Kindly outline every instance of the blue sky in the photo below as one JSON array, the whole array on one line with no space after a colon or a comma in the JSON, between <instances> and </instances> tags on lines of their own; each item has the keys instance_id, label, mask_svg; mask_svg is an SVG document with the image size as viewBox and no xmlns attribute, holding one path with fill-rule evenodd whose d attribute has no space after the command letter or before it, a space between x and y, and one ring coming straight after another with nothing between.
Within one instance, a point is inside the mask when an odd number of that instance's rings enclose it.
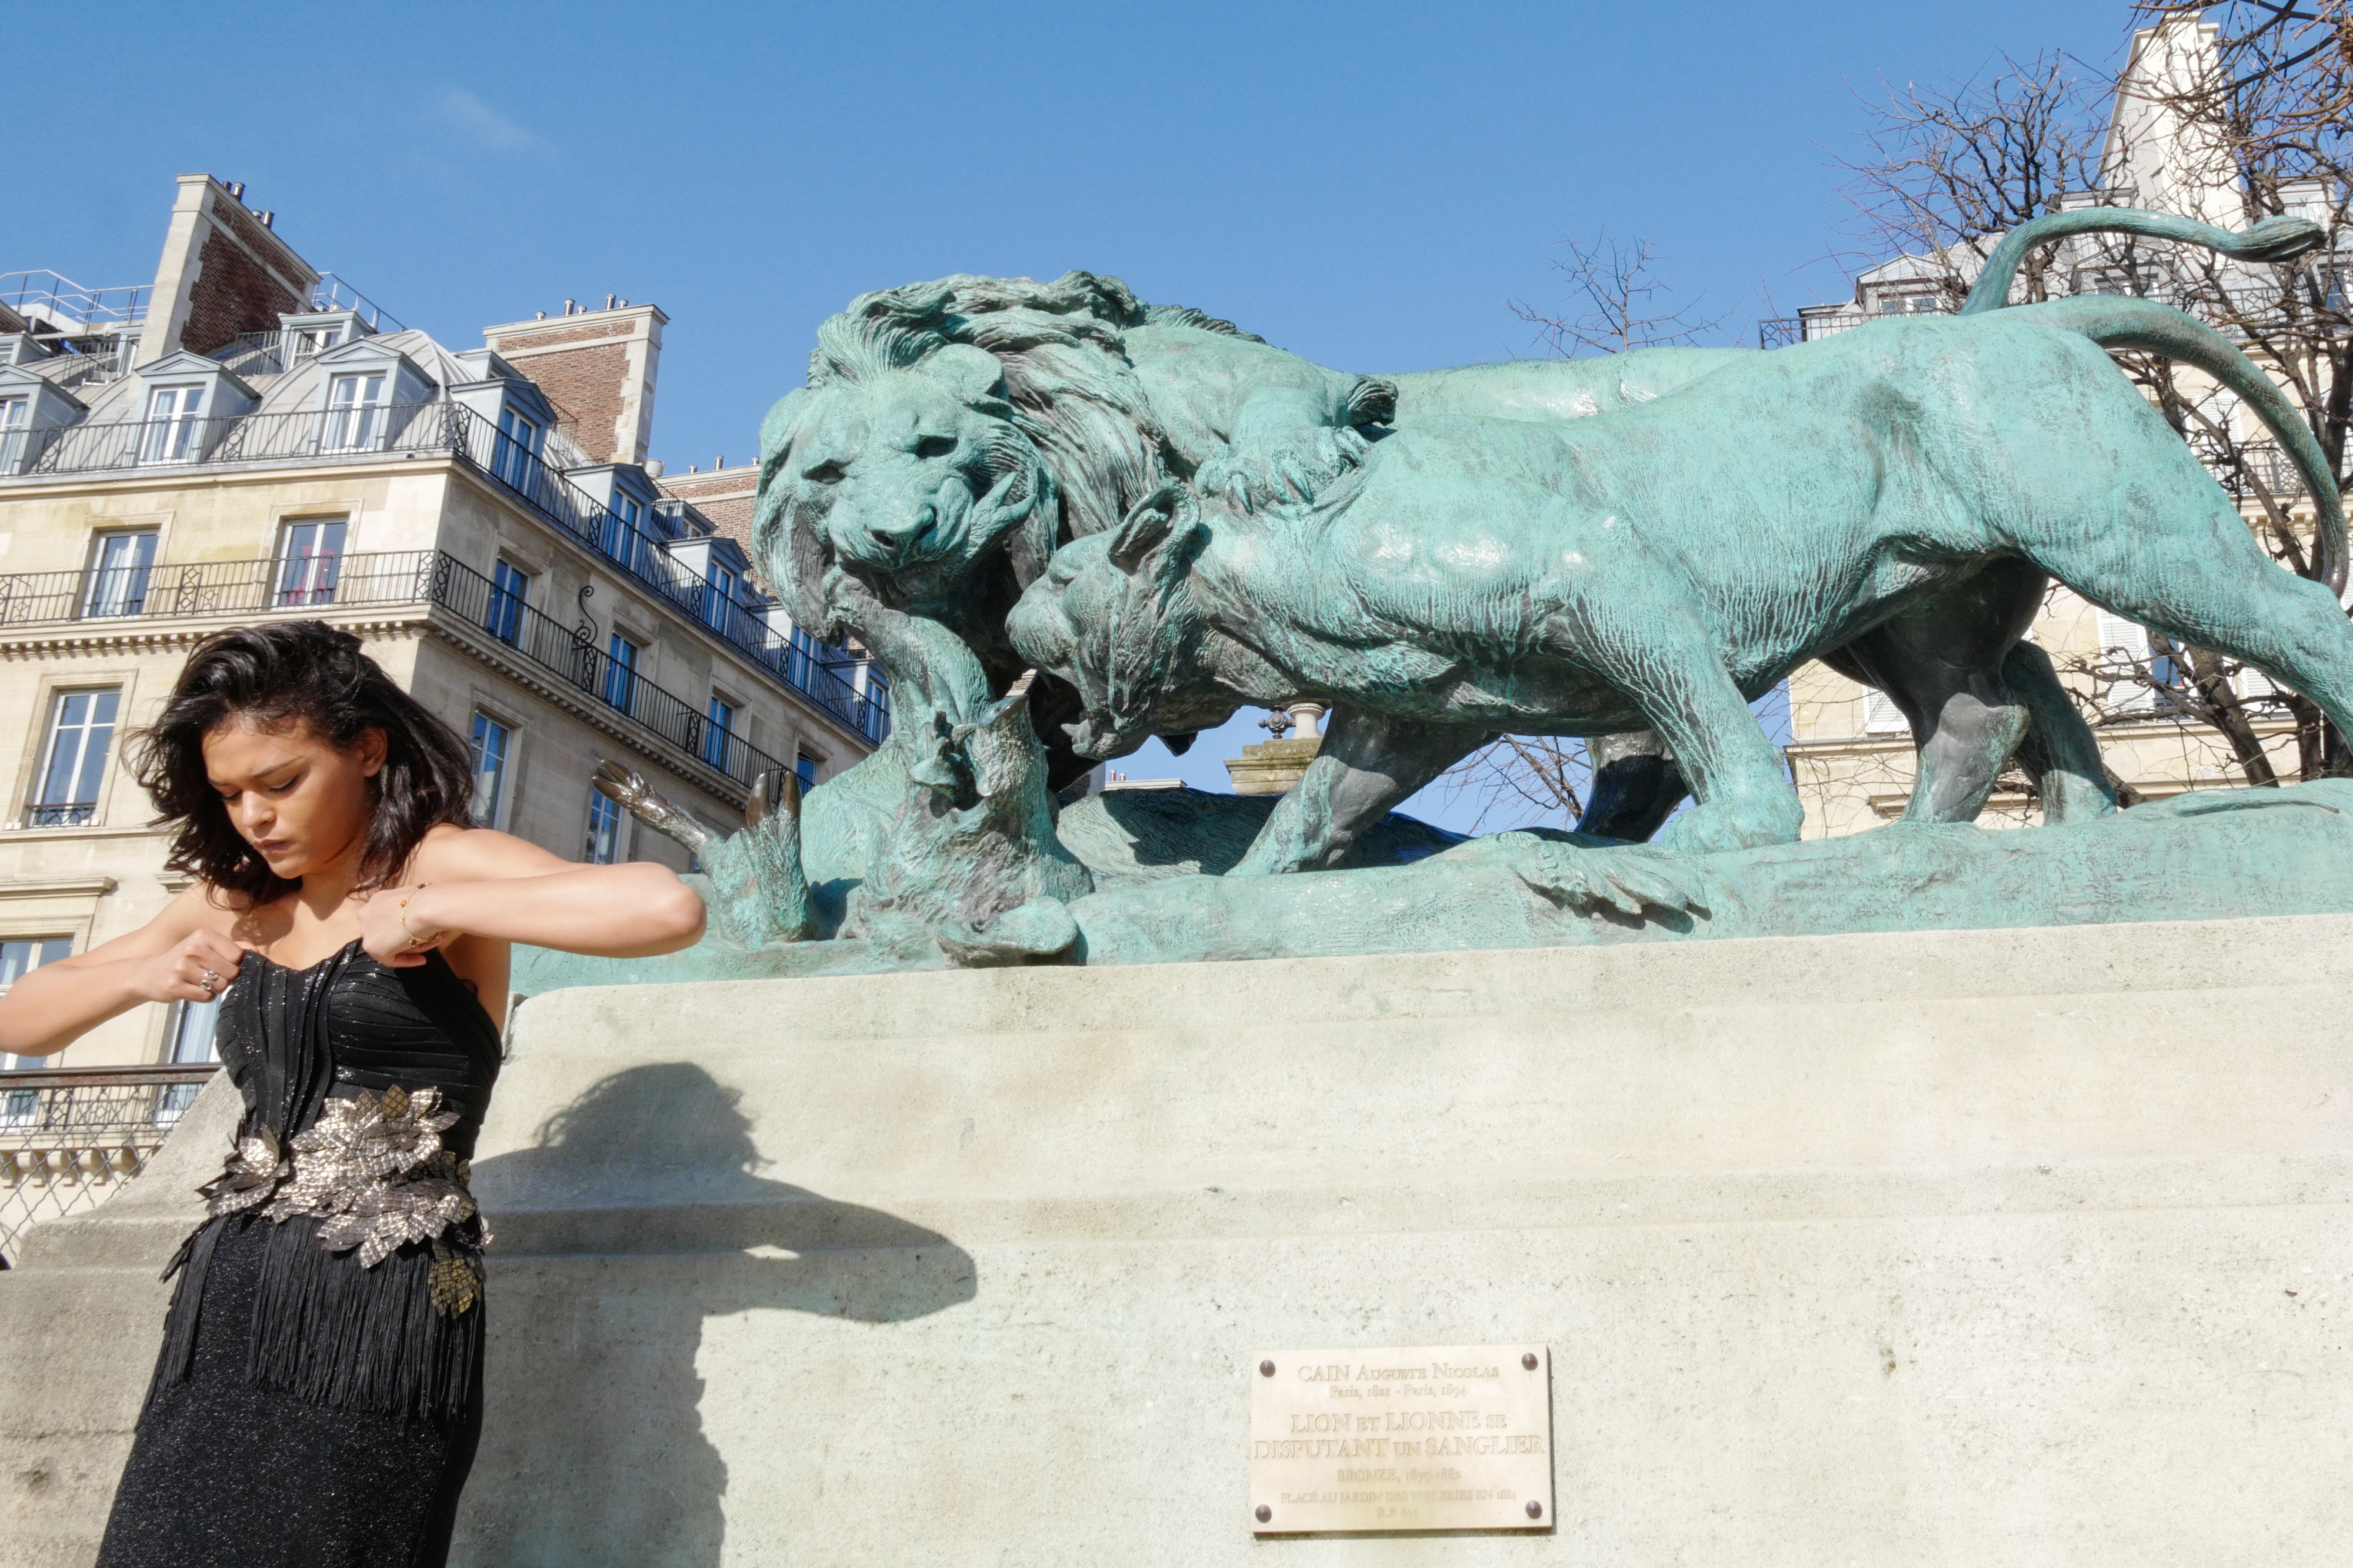
<instances>
[{"instance_id":1,"label":"blue sky","mask_svg":"<svg viewBox=\"0 0 2353 1568\"><path fill-rule=\"evenodd\" d=\"M389 11L184 2L110 5L101 60L79 26L11 28L9 89L0 95L0 269L48 267L93 286L151 279L175 173L200 170L237 181L304 255L455 348L479 342L480 328L614 292L669 313L653 451L675 468L751 455L761 413L801 378L815 324L857 292L957 271L1051 276L1074 266L1121 276L1145 300L1197 305L1325 363L1395 372L1537 352L1507 301L1558 302L1549 263L1565 234L1652 235L1679 280L1748 342L1757 315L1845 294L1834 157L1864 119L1855 96L1878 79L1969 75L1997 53L2063 47L2102 65L2119 57L2129 13L2117 0L1978 0L1967 6L1833 0L1797 6L1658 0L1649 5L405 5ZM1123 766L1223 788L1222 756L1256 731L1250 715L1176 761L1153 748Z\"/></svg>"}]
</instances>

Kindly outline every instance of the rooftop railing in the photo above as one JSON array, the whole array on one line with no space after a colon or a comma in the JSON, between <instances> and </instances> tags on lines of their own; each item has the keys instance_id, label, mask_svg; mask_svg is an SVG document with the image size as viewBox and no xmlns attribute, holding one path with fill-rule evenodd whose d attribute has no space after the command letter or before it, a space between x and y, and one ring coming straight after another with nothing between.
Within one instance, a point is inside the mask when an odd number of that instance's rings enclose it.
<instances>
[{"instance_id":1,"label":"rooftop railing","mask_svg":"<svg viewBox=\"0 0 2353 1568\"><path fill-rule=\"evenodd\" d=\"M235 375L248 379L282 374L322 351L322 346L310 331L281 330L239 333L229 344L209 355Z\"/></svg>"},{"instance_id":2,"label":"rooftop railing","mask_svg":"<svg viewBox=\"0 0 2353 1568\"><path fill-rule=\"evenodd\" d=\"M541 517L616 566L703 630L875 744L889 730L888 684L878 667L800 634L778 631L765 617L670 555L665 540L630 523L474 410L453 402L428 403L90 424L10 432L0 439L0 474L45 475L136 470L145 472L227 464L364 460L402 454L448 453L459 457L526 502Z\"/></svg>"},{"instance_id":3,"label":"rooftop railing","mask_svg":"<svg viewBox=\"0 0 2353 1568\"><path fill-rule=\"evenodd\" d=\"M217 1067L217 1064L0 1071L0 1255L16 1256L25 1229L37 1220L94 1207L141 1173Z\"/></svg>"},{"instance_id":4,"label":"rooftop railing","mask_svg":"<svg viewBox=\"0 0 2353 1568\"><path fill-rule=\"evenodd\" d=\"M52 351L50 358L27 363L25 367L63 390L90 389L119 380L128 374L139 339L136 332L128 331L77 337L35 336ZM0 462L0 472L13 471L4 462Z\"/></svg>"},{"instance_id":5,"label":"rooftop railing","mask_svg":"<svg viewBox=\"0 0 2353 1568\"><path fill-rule=\"evenodd\" d=\"M46 268L0 273L0 302L25 318L37 315L58 326L106 331L143 321L151 289L150 284L94 288L84 286Z\"/></svg>"},{"instance_id":6,"label":"rooftop railing","mask_svg":"<svg viewBox=\"0 0 2353 1568\"><path fill-rule=\"evenodd\" d=\"M1807 310L1792 317L1767 319L1759 322L1759 347L1769 350L1820 340L1872 322L1916 315L1950 313L1945 310L1915 308L1877 310L1858 308L1831 310Z\"/></svg>"},{"instance_id":7,"label":"rooftop railing","mask_svg":"<svg viewBox=\"0 0 2353 1568\"><path fill-rule=\"evenodd\" d=\"M310 310L314 312L351 310L366 321L372 331L385 332L405 331L404 324L344 279L331 272L322 274L311 292Z\"/></svg>"}]
</instances>

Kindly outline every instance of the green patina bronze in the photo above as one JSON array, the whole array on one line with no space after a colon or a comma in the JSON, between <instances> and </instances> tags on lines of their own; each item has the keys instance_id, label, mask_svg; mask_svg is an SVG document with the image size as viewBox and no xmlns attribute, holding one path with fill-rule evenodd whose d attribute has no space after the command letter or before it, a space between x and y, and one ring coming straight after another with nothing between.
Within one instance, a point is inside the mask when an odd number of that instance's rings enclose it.
<instances>
[{"instance_id":1,"label":"green patina bronze","mask_svg":"<svg viewBox=\"0 0 2353 1568\"><path fill-rule=\"evenodd\" d=\"M1962 315L1894 319L1778 353L1683 350L1379 377L1330 372L1196 311L1142 305L1116 280L1074 272L1052 283L963 277L864 296L822 327L807 387L779 403L764 427L755 553L803 623L865 641L893 678L894 733L860 765L723 841L632 787L618 796L696 846L711 875L719 934L670 972L816 973L975 963L1155 960L2148 917L2152 866L2197 884L2189 903L2211 915L2353 910L2353 858L2339 787L2226 795L2116 818L2095 741L2023 632L2052 577L2110 610L2255 665L2353 730L2353 631L2340 608L2346 524L2317 447L2265 376L2226 341L2179 312L2139 300L2091 297L2001 310L2009 268L2038 240L2090 227L2148 234L2275 261L2317 243L2314 226L2280 218L2237 235L2158 215L2107 208L2040 220L2010 237ZM1811 658L1885 691L1912 721L1920 774L1904 825L1829 845L1799 845L1795 790L1746 704ZM2313 582L2274 566L2224 494L2107 357L2112 348L2167 354L2215 375L2281 438L2322 503ZM1461 756L1504 732L1584 736L1632 769L1580 835L1506 835L1461 845L1390 810ZM1334 709L1326 742L1300 785L1271 810L1186 792L1057 803L1052 789L1157 734L1177 748L1242 707L1308 700ZM2010 836L1968 828L2013 754L2040 775L2049 827ZM1651 847L1619 841L1646 836L1688 784L1697 802ZM524 966L543 983L596 969L540 954Z\"/></svg>"}]
</instances>

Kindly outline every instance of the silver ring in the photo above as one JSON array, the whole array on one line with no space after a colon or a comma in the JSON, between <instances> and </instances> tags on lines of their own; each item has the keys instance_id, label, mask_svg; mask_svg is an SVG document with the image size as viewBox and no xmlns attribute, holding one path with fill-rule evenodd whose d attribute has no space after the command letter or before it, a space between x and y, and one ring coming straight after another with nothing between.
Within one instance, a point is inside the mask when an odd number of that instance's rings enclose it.
<instances>
[{"instance_id":1,"label":"silver ring","mask_svg":"<svg viewBox=\"0 0 2353 1568\"><path fill-rule=\"evenodd\" d=\"M202 972L200 982L208 995L215 994L220 987L220 977L216 971L208 969Z\"/></svg>"}]
</instances>

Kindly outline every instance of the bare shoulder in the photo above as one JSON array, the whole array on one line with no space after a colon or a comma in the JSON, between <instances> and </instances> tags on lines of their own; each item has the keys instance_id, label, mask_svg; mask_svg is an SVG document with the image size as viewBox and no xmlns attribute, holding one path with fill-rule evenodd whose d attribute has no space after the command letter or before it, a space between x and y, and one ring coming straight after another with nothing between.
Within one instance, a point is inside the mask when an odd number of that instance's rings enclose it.
<instances>
[{"instance_id":1,"label":"bare shoulder","mask_svg":"<svg viewBox=\"0 0 2353 1568\"><path fill-rule=\"evenodd\" d=\"M491 829L466 828L446 824L430 828L413 856L403 879L412 884L437 881L477 881L542 876L575 868L572 863L519 837Z\"/></svg>"}]
</instances>

